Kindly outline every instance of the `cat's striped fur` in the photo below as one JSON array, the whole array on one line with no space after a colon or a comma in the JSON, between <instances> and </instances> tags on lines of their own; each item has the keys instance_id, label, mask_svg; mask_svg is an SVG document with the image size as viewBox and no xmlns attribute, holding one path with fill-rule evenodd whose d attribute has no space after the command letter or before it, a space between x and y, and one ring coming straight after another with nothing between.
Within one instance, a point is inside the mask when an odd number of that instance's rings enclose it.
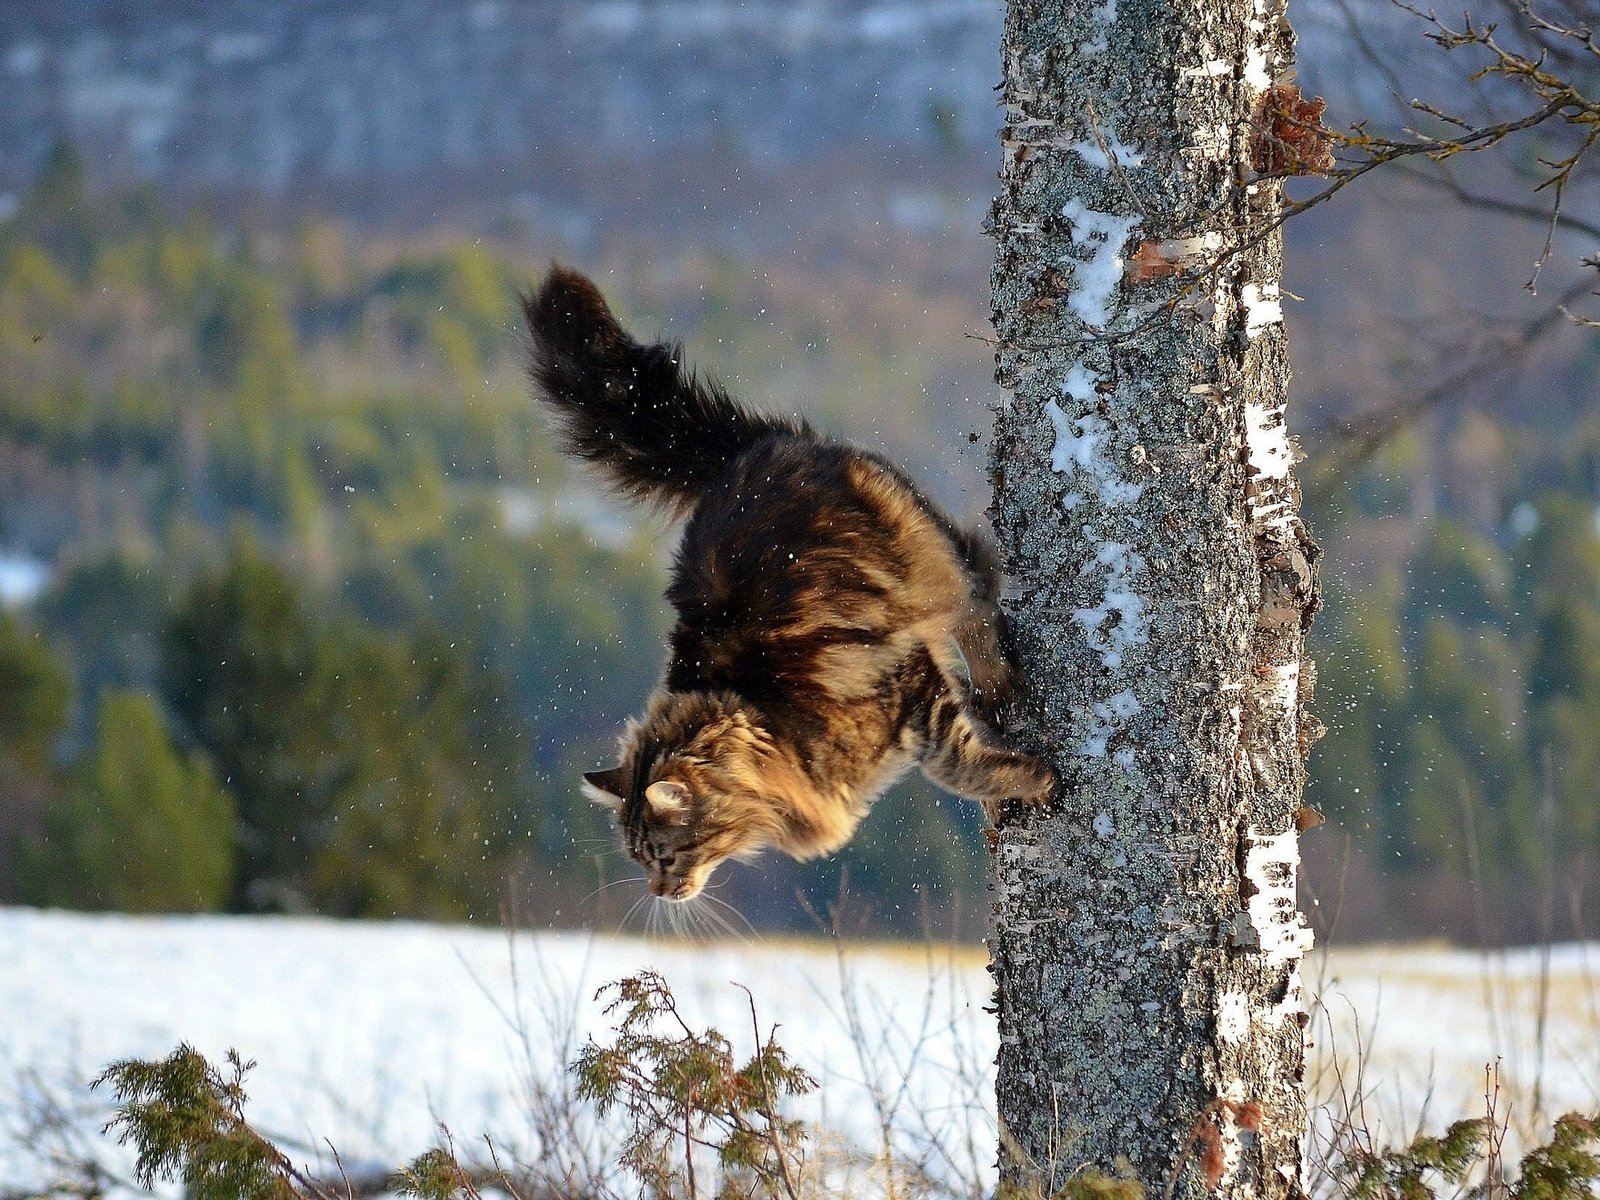
<instances>
[{"instance_id":1,"label":"cat's striped fur","mask_svg":"<svg viewBox=\"0 0 1600 1200\"><path fill-rule=\"evenodd\" d=\"M620 765L585 776L591 796L615 808L630 854L646 868L654 893L683 900L697 893L718 863L772 847L801 860L832 852L847 842L875 798L913 764L949 790L984 803L992 815L1005 801L1044 802L1055 785L1050 768L1002 743L990 721L1012 684L996 597L1000 572L986 537L956 525L888 461L812 433L805 424L753 413L683 366L680 346L637 343L620 328L594 284L559 266L524 303L533 383L557 418L568 450L596 464L613 486L688 518L667 594L677 612L664 682L622 737Z\"/></svg>"}]
</instances>

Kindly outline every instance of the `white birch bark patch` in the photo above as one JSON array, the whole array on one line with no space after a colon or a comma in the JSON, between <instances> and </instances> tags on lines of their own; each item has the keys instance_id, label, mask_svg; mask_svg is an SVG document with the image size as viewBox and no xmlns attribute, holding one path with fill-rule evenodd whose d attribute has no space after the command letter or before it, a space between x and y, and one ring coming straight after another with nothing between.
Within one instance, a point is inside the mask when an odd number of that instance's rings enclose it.
<instances>
[{"instance_id":1,"label":"white birch bark patch","mask_svg":"<svg viewBox=\"0 0 1600 1200\"><path fill-rule=\"evenodd\" d=\"M1283 407L1250 403L1245 406L1245 427L1248 461L1259 479L1281 480L1287 477L1293 463L1293 453L1284 418Z\"/></svg>"},{"instance_id":2,"label":"white birch bark patch","mask_svg":"<svg viewBox=\"0 0 1600 1200\"><path fill-rule=\"evenodd\" d=\"M1248 283L1242 288L1241 303L1246 317L1246 337L1253 338L1272 325L1283 322L1283 314L1280 287L1275 283L1258 284Z\"/></svg>"},{"instance_id":3,"label":"white birch bark patch","mask_svg":"<svg viewBox=\"0 0 1600 1200\"><path fill-rule=\"evenodd\" d=\"M1296 906L1296 888L1299 859L1298 832L1292 826L1281 834L1266 835L1252 824L1244 835L1247 842L1244 878L1255 889L1245 902L1244 916L1255 935L1256 947L1269 966L1287 966L1298 962L1312 947L1313 935Z\"/></svg>"},{"instance_id":4,"label":"white birch bark patch","mask_svg":"<svg viewBox=\"0 0 1600 1200\"><path fill-rule=\"evenodd\" d=\"M1234 1044L1242 1042L1249 1032L1250 1021L1249 1012L1249 997L1244 991L1232 990L1220 994L1217 1003L1217 1031L1223 1041Z\"/></svg>"}]
</instances>

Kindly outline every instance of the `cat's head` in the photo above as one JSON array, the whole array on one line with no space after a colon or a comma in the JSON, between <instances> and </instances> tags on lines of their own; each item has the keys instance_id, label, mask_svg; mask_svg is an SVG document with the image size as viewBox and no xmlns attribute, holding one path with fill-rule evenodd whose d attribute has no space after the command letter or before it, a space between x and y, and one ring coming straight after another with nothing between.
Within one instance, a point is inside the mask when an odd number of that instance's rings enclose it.
<instances>
[{"instance_id":1,"label":"cat's head","mask_svg":"<svg viewBox=\"0 0 1600 1200\"><path fill-rule=\"evenodd\" d=\"M617 767L584 774L585 793L615 812L627 853L645 870L652 893L675 900L690 900L702 890L714 869L728 858L753 856L776 839L780 820L763 771L771 757L770 744L742 711L704 697L659 697L641 721L631 725L623 740L623 760Z\"/></svg>"}]
</instances>

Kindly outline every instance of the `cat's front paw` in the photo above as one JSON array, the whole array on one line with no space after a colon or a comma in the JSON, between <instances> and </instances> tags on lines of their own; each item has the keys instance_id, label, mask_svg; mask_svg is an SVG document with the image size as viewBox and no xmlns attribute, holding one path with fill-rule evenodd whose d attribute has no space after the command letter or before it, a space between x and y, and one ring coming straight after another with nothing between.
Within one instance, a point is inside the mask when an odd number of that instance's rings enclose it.
<instances>
[{"instance_id":1,"label":"cat's front paw","mask_svg":"<svg viewBox=\"0 0 1600 1200\"><path fill-rule=\"evenodd\" d=\"M1056 770L1047 763L1037 759L1026 760L1030 768L1023 786L1019 788L1015 799L1022 803L1032 805L1047 805L1057 796L1060 786L1060 779Z\"/></svg>"},{"instance_id":2,"label":"cat's front paw","mask_svg":"<svg viewBox=\"0 0 1600 1200\"><path fill-rule=\"evenodd\" d=\"M1061 782L1058 772L1051 766L1041 760L1018 754L1006 794L1003 799L989 799L984 802L985 810L991 822L1000 825L1005 812L1026 807L1041 807L1049 805L1059 794Z\"/></svg>"}]
</instances>

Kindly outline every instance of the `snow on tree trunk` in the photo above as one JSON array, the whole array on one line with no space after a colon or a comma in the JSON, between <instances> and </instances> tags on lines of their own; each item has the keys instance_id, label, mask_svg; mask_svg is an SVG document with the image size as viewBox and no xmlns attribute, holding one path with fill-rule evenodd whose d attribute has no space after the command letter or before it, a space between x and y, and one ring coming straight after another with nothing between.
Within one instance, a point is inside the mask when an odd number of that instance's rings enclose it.
<instances>
[{"instance_id":1,"label":"snow on tree trunk","mask_svg":"<svg viewBox=\"0 0 1600 1200\"><path fill-rule=\"evenodd\" d=\"M1004 40L1003 186L992 216L997 377L1013 396L998 414L993 453L996 528L1008 569L1006 600L1030 694L1016 705L1013 734L1060 766L1067 784L1057 810L1011 813L997 834L991 868L991 949L1001 1036L998 1071L1002 1179L1059 1186L1077 1168L1132 1169L1156 1198L1174 1181L1177 1195L1296 1196L1304 1122L1301 959L1312 939L1294 903L1304 759L1318 727L1303 710L1314 676L1302 643L1316 603L1315 549L1299 519L1293 445L1283 426L1288 367L1279 291L1281 241L1265 230L1280 204L1277 183L1251 180L1253 116L1292 58L1293 38L1279 0L1010 0ZM1165 316L1156 307L1187 285L1181 273L1224 261Z\"/></svg>"}]
</instances>

